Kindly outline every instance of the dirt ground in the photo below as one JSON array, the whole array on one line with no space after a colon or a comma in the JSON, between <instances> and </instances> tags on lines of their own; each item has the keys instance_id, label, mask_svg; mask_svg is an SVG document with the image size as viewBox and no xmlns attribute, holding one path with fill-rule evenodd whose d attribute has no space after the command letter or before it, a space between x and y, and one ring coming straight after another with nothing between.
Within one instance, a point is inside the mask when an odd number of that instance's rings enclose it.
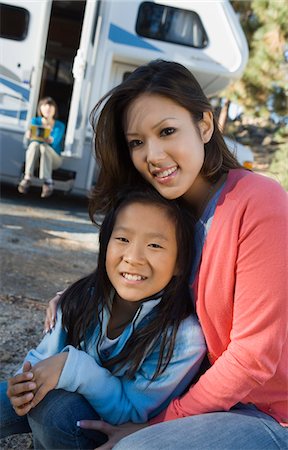
<instances>
[{"instance_id":1,"label":"dirt ground","mask_svg":"<svg viewBox=\"0 0 288 450\"><path fill-rule=\"evenodd\" d=\"M13 374L29 349L37 344L42 337L43 323L47 301L59 290L64 288L83 275L88 273L95 268L97 257L97 228L90 223L87 212L87 199L65 196L57 193L48 199L40 199L40 190L36 189L24 197L17 193L15 187L1 186L1 239L0 260L1 264L0 315L0 379L5 380ZM30 435L22 435L0 440L0 449L5 450L12 449L23 450L33 447Z\"/></svg>"}]
</instances>

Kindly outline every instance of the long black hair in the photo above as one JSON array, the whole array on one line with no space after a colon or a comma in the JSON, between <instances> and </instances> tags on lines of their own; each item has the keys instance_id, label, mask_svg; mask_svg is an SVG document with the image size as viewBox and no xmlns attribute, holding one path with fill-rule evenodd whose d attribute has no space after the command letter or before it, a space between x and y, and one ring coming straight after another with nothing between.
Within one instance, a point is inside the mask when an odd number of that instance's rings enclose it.
<instances>
[{"instance_id":1,"label":"long black hair","mask_svg":"<svg viewBox=\"0 0 288 450\"><path fill-rule=\"evenodd\" d=\"M147 93L160 95L169 98L190 112L193 121L196 126L203 118L203 112L213 112L213 108L193 74L181 64L175 62L156 60L139 67L119 85L108 92L96 105L91 114L90 118L95 134L95 154L100 170L97 182L92 192L89 207L90 218L94 220L95 212L107 212L113 203L117 190L127 183L132 187L137 183L147 183L135 168L132 162L124 132L124 122L127 109L134 100L142 94ZM204 162L200 174L211 183L216 183L222 175L231 169L242 167L227 147L213 114L214 130L210 141L204 144L205 151Z\"/></svg>"},{"instance_id":2,"label":"long black hair","mask_svg":"<svg viewBox=\"0 0 288 450\"><path fill-rule=\"evenodd\" d=\"M87 341L89 334L101 321L99 313L105 307L111 307L111 292L113 287L108 277L105 264L107 248L118 213L125 207L134 203L152 204L158 206L166 212L167 220L172 220L175 226L177 245L177 275L173 276L169 283L165 288L160 303L152 310L150 321L144 321L132 334L120 354L109 360L102 361L104 367L113 370L128 366L126 375L132 378L146 354L156 343L160 345L160 351L158 365L152 380L165 370L172 356L177 330L182 320L194 312L194 308L189 287L189 277L193 253L193 231L194 219L178 202L165 199L155 190L150 186L145 188L141 188L126 189L117 195L114 206L106 215L100 229L99 238L99 251L98 264L95 271L75 283L63 293L60 302L62 310L62 325L67 331L67 343L79 348L83 348L83 342Z\"/></svg>"}]
</instances>

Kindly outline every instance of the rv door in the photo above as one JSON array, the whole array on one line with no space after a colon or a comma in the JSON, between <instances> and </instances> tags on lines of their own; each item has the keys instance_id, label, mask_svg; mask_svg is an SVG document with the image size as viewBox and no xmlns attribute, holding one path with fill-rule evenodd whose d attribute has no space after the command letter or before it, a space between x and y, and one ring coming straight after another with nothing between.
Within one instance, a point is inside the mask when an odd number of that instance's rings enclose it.
<instances>
[{"instance_id":1,"label":"rv door","mask_svg":"<svg viewBox=\"0 0 288 450\"><path fill-rule=\"evenodd\" d=\"M51 0L44 0L37 2L30 0L24 1L6 0L1 5L1 39L2 59L0 75L0 81L2 94L0 100L0 113L4 123L11 128L16 127L25 128L30 121L31 116L35 114L38 98L46 43L51 5Z\"/></svg>"},{"instance_id":2,"label":"rv door","mask_svg":"<svg viewBox=\"0 0 288 450\"><path fill-rule=\"evenodd\" d=\"M85 10L81 36L80 45L74 60L73 71L74 82L67 127L64 149L63 155L76 157L80 158L82 155L86 129L87 123L87 116L91 86L91 72L95 64L98 40L101 24L101 17L99 17L99 12L100 0L87 0Z\"/></svg>"}]
</instances>

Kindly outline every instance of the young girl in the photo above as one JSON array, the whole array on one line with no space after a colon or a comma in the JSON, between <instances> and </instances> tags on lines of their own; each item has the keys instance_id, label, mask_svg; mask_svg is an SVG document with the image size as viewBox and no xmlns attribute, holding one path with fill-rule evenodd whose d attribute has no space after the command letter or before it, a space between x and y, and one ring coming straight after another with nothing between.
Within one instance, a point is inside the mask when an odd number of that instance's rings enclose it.
<instances>
[{"instance_id":1,"label":"young girl","mask_svg":"<svg viewBox=\"0 0 288 450\"><path fill-rule=\"evenodd\" d=\"M39 178L44 180L41 196L43 198L49 197L53 192L53 188L52 171L59 168L63 162L61 156L63 139L65 130L64 124L60 121L56 120L58 108L54 100L50 97L45 97L39 101L37 112L37 117L32 118L31 123L32 126L41 127L50 130L49 137L41 136L34 136L29 129L26 135L31 141L26 151L25 166L25 174L23 179L18 186L18 191L22 194L26 194L30 188L31 178L34 174L34 170L35 166L39 165Z\"/></svg>"},{"instance_id":2,"label":"young girl","mask_svg":"<svg viewBox=\"0 0 288 450\"><path fill-rule=\"evenodd\" d=\"M30 430L26 416L29 411L29 423L33 433L35 448L93 448L104 440L85 436L76 425L80 419L102 417L113 425L131 421L136 423L145 422L156 415L187 387L198 370L206 350L202 332L193 312L193 303L188 289L189 268L191 261L192 219L175 203L169 202L152 190L125 192L119 197L114 207L106 216L101 227L99 239L100 246L97 270L90 275L72 285L62 295L55 330L46 336L37 348L29 352L25 359L24 370L9 381L8 392L12 405L2 395L1 402L2 422L1 426L2 436ZM50 433L56 422L58 428L55 434ZM16 414L24 417L22 421ZM1 387L6 389L6 383Z\"/></svg>"},{"instance_id":3,"label":"young girl","mask_svg":"<svg viewBox=\"0 0 288 450\"><path fill-rule=\"evenodd\" d=\"M287 238L288 220L287 195L277 182L241 168L226 146L213 114L211 105L193 75L179 63L161 61L153 61L147 65L139 67L120 85L111 91L97 106L95 114L102 108L95 130L96 135L95 148L101 171L90 205L91 216L112 206L115 193L126 182L132 187L140 180L145 184L151 184L165 199L178 199L198 217L195 236L196 254L190 269L190 282L195 297L197 314L205 336L211 366L185 394L171 401L170 405L148 424L153 426L131 435L116 446L117 450L136 449L234 449L281 449L287 447L288 404L287 399L288 374L287 367L288 354L287 287ZM111 448L121 437L133 432L138 426L126 424L117 428L100 423L83 423L82 426L105 430L111 439L103 448Z\"/></svg>"}]
</instances>

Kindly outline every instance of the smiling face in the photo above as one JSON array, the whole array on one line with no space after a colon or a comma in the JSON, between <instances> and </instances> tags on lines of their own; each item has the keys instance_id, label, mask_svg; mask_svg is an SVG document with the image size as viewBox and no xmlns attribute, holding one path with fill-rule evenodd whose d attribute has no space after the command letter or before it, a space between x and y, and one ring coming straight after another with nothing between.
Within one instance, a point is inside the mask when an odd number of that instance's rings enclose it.
<instances>
[{"instance_id":1,"label":"smiling face","mask_svg":"<svg viewBox=\"0 0 288 450\"><path fill-rule=\"evenodd\" d=\"M176 271L177 251L177 246L175 225L162 206L137 202L123 207L119 212L108 244L106 258L106 270L111 283L114 287L119 297L130 302L135 302L151 296L162 290L169 282Z\"/></svg>"},{"instance_id":2,"label":"smiling face","mask_svg":"<svg viewBox=\"0 0 288 450\"><path fill-rule=\"evenodd\" d=\"M48 120L50 119L51 121L55 115L55 109L54 105L53 105L49 103L45 103L41 105L40 110L43 117Z\"/></svg>"},{"instance_id":3,"label":"smiling face","mask_svg":"<svg viewBox=\"0 0 288 450\"><path fill-rule=\"evenodd\" d=\"M213 132L213 121L211 113L203 113L203 119L197 123L197 128L193 121L190 112L167 97L154 94L142 94L131 103L126 114L125 132L133 164L145 179L156 188L159 193L166 198L171 199L182 197L188 201L193 202L194 197L197 197L203 181L199 174L204 161L204 143L208 142Z\"/></svg>"}]
</instances>

